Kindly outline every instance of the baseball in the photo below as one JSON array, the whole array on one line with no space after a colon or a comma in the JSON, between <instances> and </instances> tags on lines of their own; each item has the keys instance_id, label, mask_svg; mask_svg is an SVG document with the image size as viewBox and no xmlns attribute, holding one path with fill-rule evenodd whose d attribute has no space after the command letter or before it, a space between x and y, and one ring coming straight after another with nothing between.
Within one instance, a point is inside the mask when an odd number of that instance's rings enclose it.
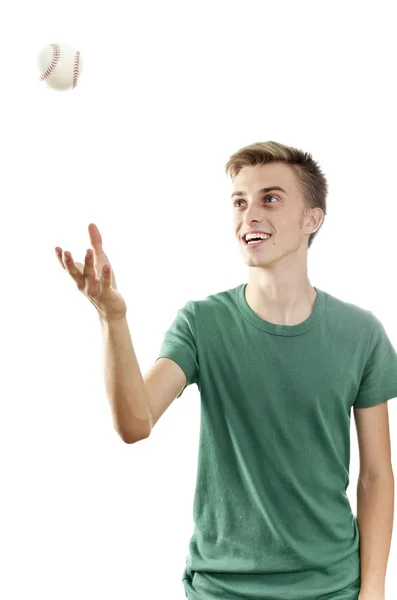
<instances>
[{"instance_id":1,"label":"baseball","mask_svg":"<svg viewBox=\"0 0 397 600\"><path fill-rule=\"evenodd\" d=\"M48 44L40 53L37 59L37 64L40 74L40 80L44 81L48 86L56 90L67 90L75 88L79 80L80 75L82 71L82 59L78 50L66 44Z\"/></svg>"}]
</instances>

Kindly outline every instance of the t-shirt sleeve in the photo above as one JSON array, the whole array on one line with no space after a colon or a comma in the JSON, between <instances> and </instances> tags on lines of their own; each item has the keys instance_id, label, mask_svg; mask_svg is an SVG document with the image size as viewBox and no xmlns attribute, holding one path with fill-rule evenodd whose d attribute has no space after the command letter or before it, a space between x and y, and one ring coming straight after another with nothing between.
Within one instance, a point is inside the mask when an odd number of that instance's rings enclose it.
<instances>
[{"instance_id":1,"label":"t-shirt sleeve","mask_svg":"<svg viewBox=\"0 0 397 600\"><path fill-rule=\"evenodd\" d=\"M355 401L353 405L356 408L365 408L377 405L386 401L397 397L397 354L382 324L372 312L373 324L366 362L358 393Z\"/></svg>"},{"instance_id":2,"label":"t-shirt sleeve","mask_svg":"<svg viewBox=\"0 0 397 600\"><path fill-rule=\"evenodd\" d=\"M187 381L184 387L177 397L178 399L187 387L193 383L198 384L199 369L197 353L195 323L194 322L194 303L190 300L181 308L179 308L173 321L164 335L163 341L161 345L159 353L155 361L163 357L169 358L175 361L182 369L186 375Z\"/></svg>"}]
</instances>

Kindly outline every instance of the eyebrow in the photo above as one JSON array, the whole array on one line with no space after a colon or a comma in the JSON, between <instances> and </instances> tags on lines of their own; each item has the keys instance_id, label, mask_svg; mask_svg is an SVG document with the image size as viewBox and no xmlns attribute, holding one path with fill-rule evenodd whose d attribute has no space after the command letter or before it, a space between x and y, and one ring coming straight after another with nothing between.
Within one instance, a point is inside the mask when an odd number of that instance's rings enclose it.
<instances>
[{"instance_id":1,"label":"eyebrow","mask_svg":"<svg viewBox=\"0 0 397 600\"><path fill-rule=\"evenodd\" d=\"M279 186L270 186L268 187L260 188L259 193L265 193L270 191L275 190L281 191L286 194L285 190ZM231 195L232 200L235 196L247 196L246 192L242 191L234 191Z\"/></svg>"}]
</instances>

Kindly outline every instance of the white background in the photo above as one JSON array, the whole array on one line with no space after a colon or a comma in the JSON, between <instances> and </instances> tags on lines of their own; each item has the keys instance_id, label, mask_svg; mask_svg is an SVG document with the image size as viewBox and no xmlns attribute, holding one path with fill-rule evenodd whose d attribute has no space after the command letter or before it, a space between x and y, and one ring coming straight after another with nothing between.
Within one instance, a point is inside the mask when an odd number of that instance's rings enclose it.
<instances>
[{"instance_id":1,"label":"white background","mask_svg":"<svg viewBox=\"0 0 397 600\"><path fill-rule=\"evenodd\" d=\"M395 68L396 42L391 2L177 2L93 2L70 0L63 2L8 2L0 23L1 70L0 161L2 304L1 343L1 560L0 597L5 599L186 599L181 580L193 527L192 513L199 435L200 397L195 384L167 409L148 440L126 446L114 431L103 379L101 331L95 310L58 263L53 249L59 244L81 262L89 245L88 222L97 223L128 309L128 322L141 370L144 374L156 358L165 331L187 299L199 299L249 280L232 226L231 185L223 169L230 155L242 146L259 141L274 140L306 150L318 160L329 181L328 214L309 252L308 274L312 285L375 313L397 348L396 283ZM39 81L35 58L45 44L54 42L78 47L85 64L79 85L71 92L54 92ZM352 417L350 502L356 514L357 440ZM397 457L397 407L392 399L389 408L393 456ZM393 539L387 578L387 600L391 600L397 549Z\"/></svg>"}]
</instances>

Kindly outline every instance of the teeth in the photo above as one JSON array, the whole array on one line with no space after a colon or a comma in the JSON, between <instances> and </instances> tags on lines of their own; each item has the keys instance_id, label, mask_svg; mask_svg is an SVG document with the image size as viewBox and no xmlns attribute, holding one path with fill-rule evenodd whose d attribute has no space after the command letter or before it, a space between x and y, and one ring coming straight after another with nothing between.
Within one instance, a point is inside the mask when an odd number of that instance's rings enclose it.
<instances>
[{"instance_id":1,"label":"teeth","mask_svg":"<svg viewBox=\"0 0 397 600\"><path fill-rule=\"evenodd\" d=\"M247 242L253 238L257 238L259 237L262 239L267 239L271 236L270 235L264 234L247 234L245 237L245 238Z\"/></svg>"}]
</instances>

